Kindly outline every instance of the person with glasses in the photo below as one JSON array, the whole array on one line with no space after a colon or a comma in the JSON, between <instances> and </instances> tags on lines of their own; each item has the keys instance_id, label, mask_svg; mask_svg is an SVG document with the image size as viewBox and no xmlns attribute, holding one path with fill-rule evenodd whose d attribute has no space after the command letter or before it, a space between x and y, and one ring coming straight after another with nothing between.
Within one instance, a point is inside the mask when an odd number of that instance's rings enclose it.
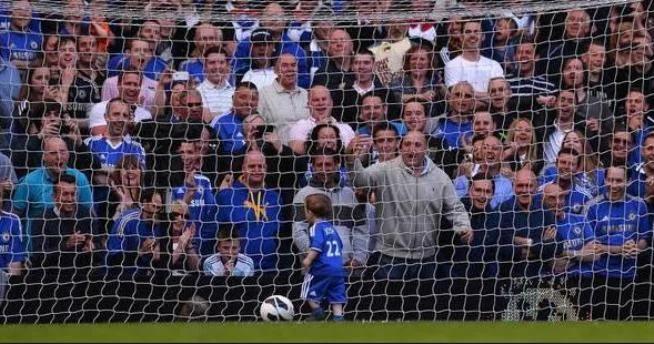
<instances>
[{"instance_id":1,"label":"person with glasses","mask_svg":"<svg viewBox=\"0 0 654 344\"><path fill-rule=\"evenodd\" d=\"M165 226L167 235L163 237L160 243L163 253L160 265L168 268L174 274L185 274L186 272L199 271L201 258L196 247L193 242L196 231L196 225L191 219L188 205L180 200L172 201Z\"/></svg>"},{"instance_id":2,"label":"person with glasses","mask_svg":"<svg viewBox=\"0 0 654 344\"><path fill-rule=\"evenodd\" d=\"M618 123L613 131L612 135L607 138L605 147L601 151L601 159L604 166L621 166L627 168L628 178L632 177L637 173L636 170L640 157L640 152L639 145L634 142L634 138L631 131L622 124Z\"/></svg>"},{"instance_id":3,"label":"person with glasses","mask_svg":"<svg viewBox=\"0 0 654 344\"><path fill-rule=\"evenodd\" d=\"M180 97L180 101L182 106L183 111L180 112L181 117L170 119L174 122L190 122L188 121L202 122L205 116L206 111L204 107L201 93L197 90L193 89L190 89L186 91L181 93Z\"/></svg>"},{"instance_id":4,"label":"person with glasses","mask_svg":"<svg viewBox=\"0 0 654 344\"><path fill-rule=\"evenodd\" d=\"M153 274L152 263L160 260L161 252L159 240L163 235L159 222L159 214L163 208L161 193L153 189L144 189L141 194L139 207L126 213L117 221L112 226L107 244L106 264L109 276L121 279L130 278L136 275L149 276Z\"/></svg>"}]
</instances>

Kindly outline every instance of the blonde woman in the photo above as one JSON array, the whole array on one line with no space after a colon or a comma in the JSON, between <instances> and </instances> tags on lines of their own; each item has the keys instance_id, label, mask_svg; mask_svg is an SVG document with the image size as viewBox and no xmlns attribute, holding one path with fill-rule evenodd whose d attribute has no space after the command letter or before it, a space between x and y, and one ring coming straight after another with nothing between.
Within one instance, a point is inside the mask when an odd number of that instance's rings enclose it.
<instances>
[{"instance_id":1,"label":"blonde woman","mask_svg":"<svg viewBox=\"0 0 654 344\"><path fill-rule=\"evenodd\" d=\"M517 118L510 124L507 137L505 141L505 148L503 154L503 160L512 173L525 168L529 168L538 176L543 166L543 161L542 152L540 148L540 143L536 141L536 137L535 130L531 121L525 118Z\"/></svg>"},{"instance_id":2,"label":"blonde woman","mask_svg":"<svg viewBox=\"0 0 654 344\"><path fill-rule=\"evenodd\" d=\"M189 206L181 200L176 200L170 204L168 235L165 239L162 246L167 254L168 260L168 268L179 272L199 270L200 264L200 257L193 243L196 231L194 222L190 220Z\"/></svg>"}]
</instances>

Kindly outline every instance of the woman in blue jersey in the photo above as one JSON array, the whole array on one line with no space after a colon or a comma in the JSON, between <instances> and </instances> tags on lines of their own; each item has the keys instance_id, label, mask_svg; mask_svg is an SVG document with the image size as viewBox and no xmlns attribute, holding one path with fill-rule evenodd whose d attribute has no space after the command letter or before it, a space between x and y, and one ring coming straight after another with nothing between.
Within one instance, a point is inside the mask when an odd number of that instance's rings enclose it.
<instances>
[{"instance_id":1,"label":"woman in blue jersey","mask_svg":"<svg viewBox=\"0 0 654 344\"><path fill-rule=\"evenodd\" d=\"M106 265L109 270L109 275L122 278L130 278L135 275L150 276L154 271L153 264L159 261L161 251L159 241L163 234L158 222L158 216L162 208L162 199L161 194L153 189L146 189L141 192L140 208L124 213L119 220L115 222L110 232L107 247Z\"/></svg>"}]
</instances>

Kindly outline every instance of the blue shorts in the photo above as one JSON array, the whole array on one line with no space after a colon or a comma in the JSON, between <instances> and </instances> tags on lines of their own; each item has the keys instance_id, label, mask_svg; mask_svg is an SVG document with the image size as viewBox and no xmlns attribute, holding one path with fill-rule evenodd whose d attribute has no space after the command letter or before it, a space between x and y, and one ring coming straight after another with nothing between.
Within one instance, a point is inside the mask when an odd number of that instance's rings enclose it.
<instances>
[{"instance_id":1,"label":"blue shorts","mask_svg":"<svg viewBox=\"0 0 654 344\"><path fill-rule=\"evenodd\" d=\"M347 300L345 281L345 277L325 276L317 276L307 273L305 276L301 291L301 295L302 299L319 303L326 299L331 304L345 304Z\"/></svg>"}]
</instances>

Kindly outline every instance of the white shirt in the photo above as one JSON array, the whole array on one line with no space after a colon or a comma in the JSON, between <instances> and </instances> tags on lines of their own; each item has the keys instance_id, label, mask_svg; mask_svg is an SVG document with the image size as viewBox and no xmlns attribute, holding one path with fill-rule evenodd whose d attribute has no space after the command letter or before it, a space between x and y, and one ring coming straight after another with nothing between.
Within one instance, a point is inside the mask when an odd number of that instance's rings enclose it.
<instances>
[{"instance_id":1,"label":"white shirt","mask_svg":"<svg viewBox=\"0 0 654 344\"><path fill-rule=\"evenodd\" d=\"M354 82L352 86L355 91L360 95L363 95L369 92L370 92L374 91L375 87L374 83L373 81L369 87L365 89L361 88L358 82Z\"/></svg>"},{"instance_id":2,"label":"white shirt","mask_svg":"<svg viewBox=\"0 0 654 344\"><path fill-rule=\"evenodd\" d=\"M408 31L408 36L411 38L420 38L433 42L435 41L437 37L437 33L434 25L431 26L428 30L424 31L422 30L422 26L419 24L415 26L411 26Z\"/></svg>"},{"instance_id":3,"label":"white shirt","mask_svg":"<svg viewBox=\"0 0 654 344\"><path fill-rule=\"evenodd\" d=\"M200 93L202 97L203 106L209 109L210 113L215 116L228 112L232 106L232 97L234 93L234 88L226 80L221 87L214 84L205 78L205 80L196 88Z\"/></svg>"},{"instance_id":4,"label":"white shirt","mask_svg":"<svg viewBox=\"0 0 654 344\"><path fill-rule=\"evenodd\" d=\"M156 93L156 89L158 82L143 76L141 86L139 97L139 105L151 112ZM102 86L102 100L107 101L120 96L118 88L118 76L114 76L106 79Z\"/></svg>"},{"instance_id":5,"label":"white shirt","mask_svg":"<svg viewBox=\"0 0 654 344\"><path fill-rule=\"evenodd\" d=\"M100 126L104 126L107 125L104 117L109 100L92 105L86 116L89 118L89 129ZM137 106L134 115L134 122L140 122L152 118L151 113L143 107Z\"/></svg>"},{"instance_id":6,"label":"white shirt","mask_svg":"<svg viewBox=\"0 0 654 344\"><path fill-rule=\"evenodd\" d=\"M543 150L544 160L548 163L555 163L559 152L561 148L565 135L575 129L565 130L561 129L556 120L554 123L555 130L546 138L543 144Z\"/></svg>"},{"instance_id":7,"label":"white shirt","mask_svg":"<svg viewBox=\"0 0 654 344\"><path fill-rule=\"evenodd\" d=\"M255 70L252 69L248 70L244 75L241 82L251 82L256 85L257 89L259 90L274 83L277 77L277 76L272 67L268 68Z\"/></svg>"},{"instance_id":8,"label":"white shirt","mask_svg":"<svg viewBox=\"0 0 654 344\"><path fill-rule=\"evenodd\" d=\"M204 261L203 268L204 274L208 276L225 276L225 268L219 252L210 256ZM254 264L251 258L243 254L239 253L233 270L230 275L231 276L249 277L254 275Z\"/></svg>"},{"instance_id":9,"label":"white shirt","mask_svg":"<svg viewBox=\"0 0 654 344\"><path fill-rule=\"evenodd\" d=\"M300 120L293 125L290 129L289 136L289 141L307 141L309 133L318 125L317 121L312 117L307 118L309 119L304 119ZM337 122L332 116L329 122L339 128L340 136L341 140L344 146L347 147L352 139L355 137L355 133L349 125L342 123Z\"/></svg>"},{"instance_id":10,"label":"white shirt","mask_svg":"<svg viewBox=\"0 0 654 344\"><path fill-rule=\"evenodd\" d=\"M445 64L445 83L448 88L462 81L468 81L473 87L475 92L487 92L489 80L493 78L504 76L504 71L499 63L491 59L481 56L478 61L471 61L464 59L462 55L458 56Z\"/></svg>"}]
</instances>

